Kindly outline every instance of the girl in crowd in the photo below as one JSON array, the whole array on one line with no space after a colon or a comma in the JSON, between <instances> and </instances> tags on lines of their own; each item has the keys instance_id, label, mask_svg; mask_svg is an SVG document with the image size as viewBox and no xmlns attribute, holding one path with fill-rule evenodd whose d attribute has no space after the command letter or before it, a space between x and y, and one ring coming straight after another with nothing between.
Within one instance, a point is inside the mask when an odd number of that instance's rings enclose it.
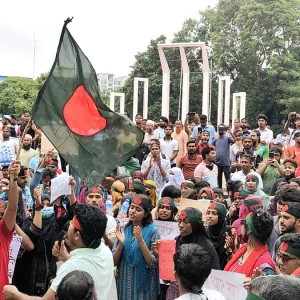
<instances>
[{"instance_id":1,"label":"girl in crowd","mask_svg":"<svg viewBox=\"0 0 300 300\"><path fill-rule=\"evenodd\" d=\"M162 198L167 197L173 199L175 207L178 209L180 204L181 192L182 191L178 188L172 185L165 187L163 191L162 192Z\"/></svg>"},{"instance_id":2,"label":"girl in crowd","mask_svg":"<svg viewBox=\"0 0 300 300\"><path fill-rule=\"evenodd\" d=\"M222 204L217 202L215 203L211 203L207 210L206 215L206 221L208 226L207 229L208 236L210 239L217 253L219 260L221 269L223 269L227 263L227 258L226 249L224 248L225 244L226 234L226 216L227 212L226 207Z\"/></svg>"},{"instance_id":3,"label":"girl in crowd","mask_svg":"<svg viewBox=\"0 0 300 300\"><path fill-rule=\"evenodd\" d=\"M213 260L212 267L214 269L220 269L220 265L218 256L214 247L210 240L205 228L203 224L202 215L201 211L196 208L188 207L181 211L179 218L179 225L180 235L176 239L176 251L178 251L180 246L184 244L188 244L193 243L203 247L211 256ZM172 282L167 292L166 300L171 300L176 299L179 295L178 285L176 282Z\"/></svg>"},{"instance_id":4,"label":"girl in crowd","mask_svg":"<svg viewBox=\"0 0 300 300\"><path fill-rule=\"evenodd\" d=\"M175 221L175 217L178 211L174 203L173 199L166 197L164 197L158 201L157 216L157 220L162 221Z\"/></svg>"},{"instance_id":5,"label":"girl in crowd","mask_svg":"<svg viewBox=\"0 0 300 300\"><path fill-rule=\"evenodd\" d=\"M83 271L75 270L77 271L72 271L65 276L62 280L57 289L56 294L56 299L59 300L97 300L97 293L96 293L93 279L89 273Z\"/></svg>"},{"instance_id":6,"label":"girl in crowd","mask_svg":"<svg viewBox=\"0 0 300 300\"><path fill-rule=\"evenodd\" d=\"M121 204L121 199L122 199L125 188L125 185L120 181L116 181L112 184L111 189L111 194L112 198L113 208L114 217L117 217L118 211L120 210Z\"/></svg>"},{"instance_id":7,"label":"girl in crowd","mask_svg":"<svg viewBox=\"0 0 300 300\"><path fill-rule=\"evenodd\" d=\"M181 186L181 183L185 180L181 169L177 167L174 167L169 171L168 176L169 180L164 186L162 189L162 190L166 187L170 185L172 185L178 188L182 187Z\"/></svg>"},{"instance_id":8,"label":"girl in crowd","mask_svg":"<svg viewBox=\"0 0 300 300\"><path fill-rule=\"evenodd\" d=\"M233 201L230 207L229 208L227 219L228 224L233 224L239 217L239 212L240 208L243 203L245 198L249 195L249 193L243 190L242 190L234 193L233 197Z\"/></svg>"},{"instance_id":9,"label":"girl in crowd","mask_svg":"<svg viewBox=\"0 0 300 300\"><path fill-rule=\"evenodd\" d=\"M152 204L149 197L142 195L137 195L133 200L129 209L129 221L124 230L121 228L117 228L117 240L114 245L113 252L114 262L118 269L117 280L118 300L125 300L129 299L134 300L142 299L145 300L151 300L156 299L159 292L159 280L157 258L156 254L151 250L151 244L160 239L158 228L153 223L151 213Z\"/></svg>"},{"instance_id":10,"label":"girl in crowd","mask_svg":"<svg viewBox=\"0 0 300 300\"><path fill-rule=\"evenodd\" d=\"M185 181L181 183L181 193L183 198L189 198L187 199L197 200L197 195L194 189L195 187L194 183L192 181L186 180Z\"/></svg>"},{"instance_id":11,"label":"girl in crowd","mask_svg":"<svg viewBox=\"0 0 300 300\"><path fill-rule=\"evenodd\" d=\"M55 216L53 204L50 204L50 195L41 195L41 190L39 187L34 190L34 197L35 201L33 213L33 219L29 216L23 223L22 228L32 241L35 247L33 251L29 252L25 252L21 259L19 260L15 270L14 283L20 291L30 295L43 296L47 290L50 280L54 278L56 274L56 258L52 254L52 249L54 242L58 240L60 236L60 233L65 223L73 218L73 211L76 206L75 185L75 180L70 176L71 193L69 197L70 202L67 207L67 214L57 217Z\"/></svg>"},{"instance_id":12,"label":"girl in crowd","mask_svg":"<svg viewBox=\"0 0 300 300\"><path fill-rule=\"evenodd\" d=\"M156 207L157 203L157 199L156 190L157 187L155 182L151 180L144 180L145 188L145 194L150 198L152 205L153 208Z\"/></svg>"},{"instance_id":13,"label":"girl in crowd","mask_svg":"<svg viewBox=\"0 0 300 300\"><path fill-rule=\"evenodd\" d=\"M197 196L198 200L210 200L212 203L215 199L215 195L212 189L208 188L203 188L198 192Z\"/></svg>"},{"instance_id":14,"label":"girl in crowd","mask_svg":"<svg viewBox=\"0 0 300 300\"><path fill-rule=\"evenodd\" d=\"M273 228L273 220L271 215L265 211L257 210L246 217L242 230L242 236L245 243L239 248L225 267L225 271L241 273L246 275L247 277L251 277L255 268L259 268L267 275L275 275L275 265L267 249L267 244Z\"/></svg>"},{"instance_id":15,"label":"girl in crowd","mask_svg":"<svg viewBox=\"0 0 300 300\"><path fill-rule=\"evenodd\" d=\"M245 191L246 191L252 196L254 196L259 198L262 200L263 208L263 209L267 210L269 207L271 202L270 201L269 196L264 193L260 188L259 190L258 183L259 179L258 178L256 175L250 173L246 176Z\"/></svg>"}]
</instances>

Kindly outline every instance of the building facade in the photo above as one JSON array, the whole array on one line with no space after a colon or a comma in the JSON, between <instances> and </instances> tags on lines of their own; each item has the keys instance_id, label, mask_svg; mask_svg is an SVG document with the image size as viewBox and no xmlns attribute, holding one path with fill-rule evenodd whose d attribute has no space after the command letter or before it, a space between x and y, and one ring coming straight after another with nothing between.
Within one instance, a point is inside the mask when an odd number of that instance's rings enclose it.
<instances>
[{"instance_id":1,"label":"building facade","mask_svg":"<svg viewBox=\"0 0 300 300\"><path fill-rule=\"evenodd\" d=\"M104 89L108 89L112 91L123 87L125 82L128 77L129 76L123 76L115 77L115 75L111 73L98 73L97 76L100 89L100 90Z\"/></svg>"}]
</instances>

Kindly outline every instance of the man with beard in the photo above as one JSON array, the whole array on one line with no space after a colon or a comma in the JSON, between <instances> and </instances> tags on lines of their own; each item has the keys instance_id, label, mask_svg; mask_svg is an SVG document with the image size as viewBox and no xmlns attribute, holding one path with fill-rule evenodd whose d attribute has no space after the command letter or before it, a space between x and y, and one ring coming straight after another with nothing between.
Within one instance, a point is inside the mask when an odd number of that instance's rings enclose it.
<instances>
[{"instance_id":1,"label":"man with beard","mask_svg":"<svg viewBox=\"0 0 300 300\"><path fill-rule=\"evenodd\" d=\"M264 160L269 158L269 148L266 146L261 144L260 141L261 134L259 130L253 130L251 131L251 135L253 142L253 148L254 152L260 155L261 159Z\"/></svg>"},{"instance_id":2,"label":"man with beard","mask_svg":"<svg viewBox=\"0 0 300 300\"><path fill-rule=\"evenodd\" d=\"M289 180L293 178L295 178L295 173L297 165L295 161L290 159L286 159L283 164L283 174L284 176L276 180L273 185L270 191L270 196L274 196L278 189L278 187L283 185L284 184L288 184Z\"/></svg>"},{"instance_id":3,"label":"man with beard","mask_svg":"<svg viewBox=\"0 0 300 300\"><path fill-rule=\"evenodd\" d=\"M161 116L158 124L158 128L154 131L159 134L159 135L162 140L165 136L165 128L168 123L168 119L166 117L162 116Z\"/></svg>"},{"instance_id":4,"label":"man with beard","mask_svg":"<svg viewBox=\"0 0 300 300\"><path fill-rule=\"evenodd\" d=\"M295 160L298 166L300 166L300 132L296 132L294 135L295 144L294 146L290 146L285 149L284 154L284 158L296 159Z\"/></svg>"},{"instance_id":5,"label":"man with beard","mask_svg":"<svg viewBox=\"0 0 300 300\"><path fill-rule=\"evenodd\" d=\"M202 155L202 150L205 148L211 148L215 149L215 147L211 144L209 143L210 135L209 131L205 130L203 132L199 132L197 138L196 142L197 144L197 153L198 155Z\"/></svg>"},{"instance_id":6,"label":"man with beard","mask_svg":"<svg viewBox=\"0 0 300 300\"><path fill-rule=\"evenodd\" d=\"M9 179L9 175L8 168L10 167L6 166L2 166L1 170L2 174L2 178L7 179Z\"/></svg>"},{"instance_id":7,"label":"man with beard","mask_svg":"<svg viewBox=\"0 0 300 300\"><path fill-rule=\"evenodd\" d=\"M37 154L36 150L32 149L31 147L32 143L32 139L31 135L27 134L26 133L23 143L23 147L21 150L20 155L21 165L27 167L27 168L29 167L29 163L31 159L32 158Z\"/></svg>"},{"instance_id":8,"label":"man with beard","mask_svg":"<svg viewBox=\"0 0 300 300\"><path fill-rule=\"evenodd\" d=\"M284 234L289 233L300 233L300 203L296 202L289 202L283 206L281 210L281 212L279 216L279 229L281 233L281 235L276 241L273 249L273 253L272 256L274 261L276 260L276 256Z\"/></svg>"},{"instance_id":9,"label":"man with beard","mask_svg":"<svg viewBox=\"0 0 300 300\"><path fill-rule=\"evenodd\" d=\"M147 119L142 119L141 124L141 128L145 133L146 131L146 127Z\"/></svg>"},{"instance_id":10,"label":"man with beard","mask_svg":"<svg viewBox=\"0 0 300 300\"><path fill-rule=\"evenodd\" d=\"M246 182L246 176L251 173L252 174L258 177L258 187L259 189L263 189L263 184L261 176L256 172L252 170L253 166L253 161L252 157L248 154L244 154L241 159L242 169L241 171L238 171L233 174L231 180L235 181L238 180L244 183Z\"/></svg>"},{"instance_id":11,"label":"man with beard","mask_svg":"<svg viewBox=\"0 0 300 300\"><path fill-rule=\"evenodd\" d=\"M280 164L280 160L282 153L281 149L276 147L272 147L269 152L273 154L273 158L267 158L259 167L256 171L259 174L263 177L264 191L267 194L269 194L274 182L282 176L284 176L284 172L282 167Z\"/></svg>"},{"instance_id":12,"label":"man with beard","mask_svg":"<svg viewBox=\"0 0 300 300\"><path fill-rule=\"evenodd\" d=\"M217 181L218 173L218 168L214 163L216 155L215 149L211 148L204 148L202 152L202 157L203 161L197 166L194 172L194 177L197 183L203 180L209 183L211 189L218 187L218 179Z\"/></svg>"},{"instance_id":13,"label":"man with beard","mask_svg":"<svg viewBox=\"0 0 300 300\"><path fill-rule=\"evenodd\" d=\"M137 125L140 129L141 128L142 122L143 117L142 116L139 112L135 117L135 121L136 127Z\"/></svg>"},{"instance_id":14,"label":"man with beard","mask_svg":"<svg viewBox=\"0 0 300 300\"><path fill-rule=\"evenodd\" d=\"M212 142L215 137L215 130L213 126L208 124L207 123L207 116L203 114L199 116L200 120L200 125L194 127L192 133L192 138L195 139L196 139L197 135L198 135L199 129L197 128L201 128L202 130L202 132L206 130L207 131L211 134L210 135L209 143L213 143Z\"/></svg>"},{"instance_id":15,"label":"man with beard","mask_svg":"<svg viewBox=\"0 0 300 300\"><path fill-rule=\"evenodd\" d=\"M194 177L194 172L196 168L202 161L202 157L199 155L197 155L196 148L196 142L193 140L191 140L187 142L187 154L184 155L181 159L177 165L178 168L182 169L183 174L185 179L190 179Z\"/></svg>"},{"instance_id":16,"label":"man with beard","mask_svg":"<svg viewBox=\"0 0 300 300\"><path fill-rule=\"evenodd\" d=\"M235 163L236 161L236 156L239 152L243 152L242 133L241 129L234 131L235 143L230 146L230 159L231 163Z\"/></svg>"},{"instance_id":17,"label":"man with beard","mask_svg":"<svg viewBox=\"0 0 300 300\"><path fill-rule=\"evenodd\" d=\"M241 123L239 119L238 118L234 120L234 126L233 130L234 132L242 130L241 129Z\"/></svg>"},{"instance_id":18,"label":"man with beard","mask_svg":"<svg viewBox=\"0 0 300 300\"><path fill-rule=\"evenodd\" d=\"M218 128L219 137L217 139L213 140L212 144L216 147L216 164L218 167L218 182L219 188L222 188L222 178L224 172L226 182L230 180L230 144L234 144L234 140L232 136L226 136L225 134L227 130L227 126L226 128L223 124L220 124Z\"/></svg>"},{"instance_id":19,"label":"man with beard","mask_svg":"<svg viewBox=\"0 0 300 300\"><path fill-rule=\"evenodd\" d=\"M249 126L248 122L247 122L246 118L242 118L241 121L241 128L244 136L245 135L250 135Z\"/></svg>"},{"instance_id":20,"label":"man with beard","mask_svg":"<svg viewBox=\"0 0 300 300\"><path fill-rule=\"evenodd\" d=\"M158 132L154 131L154 122L152 120L148 120L146 124L146 135L145 133L143 144L145 145L149 145L151 139L158 139L159 141L160 136Z\"/></svg>"},{"instance_id":21,"label":"man with beard","mask_svg":"<svg viewBox=\"0 0 300 300\"><path fill-rule=\"evenodd\" d=\"M141 167L141 171L143 174L145 179L154 181L156 183L157 187L156 191L157 197L158 198L160 194L161 189L168 181L168 175L167 175L171 168L170 161L169 159L163 159L161 155L160 149L160 145L155 143L151 145L151 156L149 155L146 160L144 160Z\"/></svg>"},{"instance_id":22,"label":"man with beard","mask_svg":"<svg viewBox=\"0 0 300 300\"><path fill-rule=\"evenodd\" d=\"M13 149L15 155L18 151L19 145L18 139L11 138L11 128L8 126L3 126L2 131L2 136L3 140L1 144L5 144L10 145Z\"/></svg>"},{"instance_id":23,"label":"man with beard","mask_svg":"<svg viewBox=\"0 0 300 300\"><path fill-rule=\"evenodd\" d=\"M257 129L261 134L261 144L264 145L269 146L269 145L273 139L273 131L267 128L268 119L266 115L262 114L259 114L257 118L259 127Z\"/></svg>"},{"instance_id":24,"label":"man with beard","mask_svg":"<svg viewBox=\"0 0 300 300\"><path fill-rule=\"evenodd\" d=\"M180 160L187 151L186 147L186 143L187 143L189 138L188 137L187 133L183 130L183 126L181 121L179 120L178 119L175 123L175 132L172 133L172 138L178 141L178 153L176 159L176 164L178 164Z\"/></svg>"},{"instance_id":25,"label":"man with beard","mask_svg":"<svg viewBox=\"0 0 300 300\"><path fill-rule=\"evenodd\" d=\"M233 173L242 169L241 161L241 157L246 154L251 156L253 160L254 164L254 168L256 169L260 163L261 161L261 156L254 152L253 147L253 141L251 136L250 134L248 135L244 135L242 139L243 149L242 151L237 153L235 160L235 162L231 164L231 173Z\"/></svg>"},{"instance_id":26,"label":"man with beard","mask_svg":"<svg viewBox=\"0 0 300 300\"><path fill-rule=\"evenodd\" d=\"M33 206L33 202L30 191L29 187L27 185L28 173L27 175L28 170L26 167L22 166L21 167L20 172L17 178L17 183L22 192L22 198L28 209L32 207Z\"/></svg>"}]
</instances>

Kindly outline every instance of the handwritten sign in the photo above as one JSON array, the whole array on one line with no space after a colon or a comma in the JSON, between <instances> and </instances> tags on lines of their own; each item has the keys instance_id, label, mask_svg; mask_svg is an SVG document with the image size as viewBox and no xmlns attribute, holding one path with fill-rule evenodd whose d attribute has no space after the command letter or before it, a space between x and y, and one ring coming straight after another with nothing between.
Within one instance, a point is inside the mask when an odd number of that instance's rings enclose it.
<instances>
[{"instance_id":1,"label":"handwritten sign","mask_svg":"<svg viewBox=\"0 0 300 300\"><path fill-rule=\"evenodd\" d=\"M224 295L227 300L242 300L246 299L247 295L247 290L243 287L243 283L246 277L244 274L223 271L217 270L212 270L210 275L205 282L203 286L205 288L214 290L218 291Z\"/></svg>"},{"instance_id":2,"label":"handwritten sign","mask_svg":"<svg viewBox=\"0 0 300 300\"><path fill-rule=\"evenodd\" d=\"M11 285L14 272L16 261L18 254L22 242L22 238L23 237L19 236L15 231L13 237L11 244L10 243L9 255L8 272L8 276L9 282Z\"/></svg>"},{"instance_id":3,"label":"handwritten sign","mask_svg":"<svg viewBox=\"0 0 300 300\"><path fill-rule=\"evenodd\" d=\"M180 235L178 224L177 222L173 222L163 221L154 220L154 224L158 227L161 237L162 240L174 240L175 238L176 237Z\"/></svg>"},{"instance_id":4,"label":"handwritten sign","mask_svg":"<svg viewBox=\"0 0 300 300\"><path fill-rule=\"evenodd\" d=\"M193 200L185 198L180 198L179 214L181 211L187 207L191 207L198 208L202 213L203 221L205 224L206 220L206 212L210 204L210 201L200 200Z\"/></svg>"},{"instance_id":5,"label":"handwritten sign","mask_svg":"<svg viewBox=\"0 0 300 300\"><path fill-rule=\"evenodd\" d=\"M51 192L51 196L50 203L51 203L56 200L59 196L67 195L70 194L71 190L71 188L69 184L69 175L66 173L62 173L62 174L58 176L51 180L51 186L50 190Z\"/></svg>"},{"instance_id":6,"label":"handwritten sign","mask_svg":"<svg viewBox=\"0 0 300 300\"><path fill-rule=\"evenodd\" d=\"M175 280L174 271L174 266L173 257L175 253L176 245L176 241L174 240L160 240L159 249L158 247L159 255L159 271L160 279L173 281Z\"/></svg>"},{"instance_id":7,"label":"handwritten sign","mask_svg":"<svg viewBox=\"0 0 300 300\"><path fill-rule=\"evenodd\" d=\"M128 222L129 222L129 218L121 218L123 219L118 219L118 225L121 227L125 227Z\"/></svg>"}]
</instances>

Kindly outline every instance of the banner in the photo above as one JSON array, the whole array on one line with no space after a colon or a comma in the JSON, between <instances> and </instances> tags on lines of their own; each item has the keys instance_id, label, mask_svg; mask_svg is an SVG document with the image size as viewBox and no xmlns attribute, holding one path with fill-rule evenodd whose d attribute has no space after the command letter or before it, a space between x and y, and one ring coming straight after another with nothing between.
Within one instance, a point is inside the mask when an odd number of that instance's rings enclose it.
<instances>
[{"instance_id":1,"label":"banner","mask_svg":"<svg viewBox=\"0 0 300 300\"><path fill-rule=\"evenodd\" d=\"M160 240L158 249L159 253L159 273L160 279L165 280L173 281L175 280L174 271L174 266L173 257L175 253L176 245L176 241L174 240Z\"/></svg>"},{"instance_id":2,"label":"banner","mask_svg":"<svg viewBox=\"0 0 300 300\"><path fill-rule=\"evenodd\" d=\"M23 238L20 236L15 232L14 233L13 238L11 244L10 243L9 254L8 272L8 276L9 282L11 285L14 272L16 261Z\"/></svg>"},{"instance_id":3,"label":"banner","mask_svg":"<svg viewBox=\"0 0 300 300\"><path fill-rule=\"evenodd\" d=\"M162 221L154 220L154 224L158 227L161 237L162 240L174 240L175 238L176 237L180 235L178 224L177 222Z\"/></svg>"}]
</instances>

